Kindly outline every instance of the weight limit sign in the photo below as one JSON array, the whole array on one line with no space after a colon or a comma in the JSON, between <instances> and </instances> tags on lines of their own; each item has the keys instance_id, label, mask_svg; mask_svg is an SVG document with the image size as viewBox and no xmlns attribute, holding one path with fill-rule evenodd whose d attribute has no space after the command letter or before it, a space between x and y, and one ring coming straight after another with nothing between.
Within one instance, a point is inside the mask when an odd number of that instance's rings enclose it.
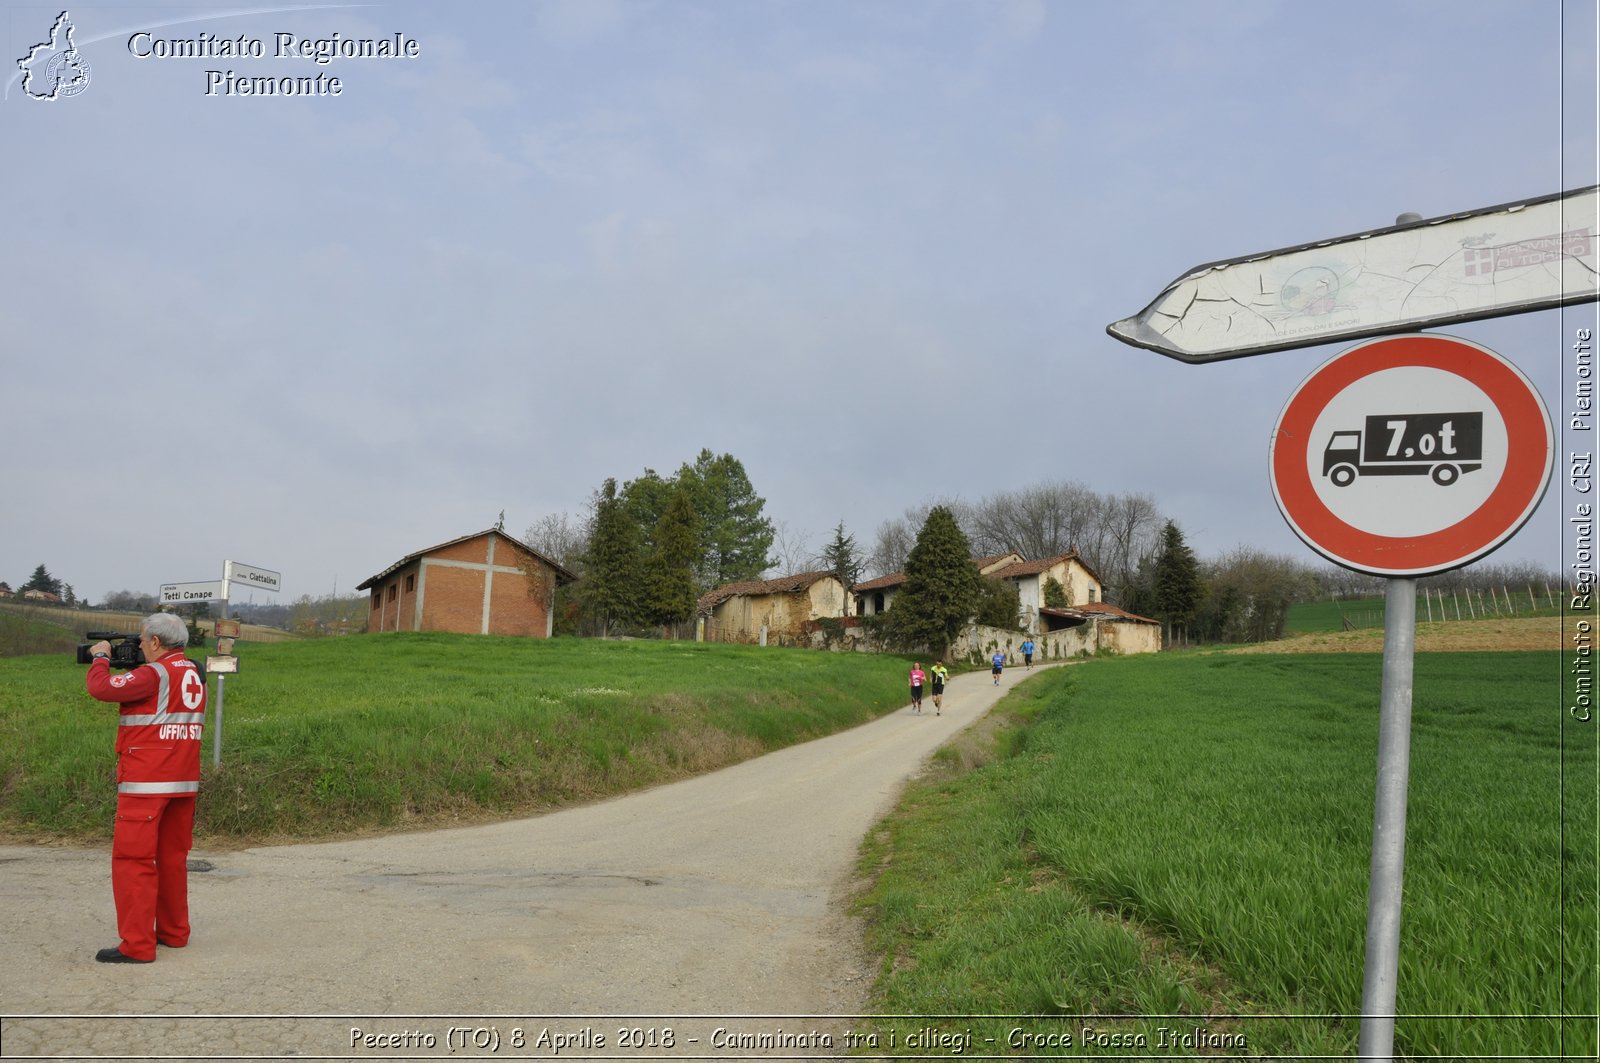
<instances>
[{"instance_id":1,"label":"weight limit sign","mask_svg":"<svg viewBox=\"0 0 1600 1063\"><path fill-rule=\"evenodd\" d=\"M1313 372L1292 395L1275 425L1270 451L1270 471L1276 503L1294 532L1316 551L1341 566L1381 576L1416 577L1458 568L1486 555L1511 537L1534 512L1548 485L1553 464L1553 429L1539 393L1516 367L1486 347L1456 338L1421 334L1383 338L1354 346Z\"/></svg>"}]
</instances>

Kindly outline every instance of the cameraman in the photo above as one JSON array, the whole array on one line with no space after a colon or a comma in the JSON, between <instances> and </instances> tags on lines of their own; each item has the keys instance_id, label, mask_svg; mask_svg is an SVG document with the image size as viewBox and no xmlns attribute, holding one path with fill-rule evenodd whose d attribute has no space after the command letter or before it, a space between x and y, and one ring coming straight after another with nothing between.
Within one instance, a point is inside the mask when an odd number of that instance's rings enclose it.
<instances>
[{"instance_id":1,"label":"cameraman","mask_svg":"<svg viewBox=\"0 0 1600 1063\"><path fill-rule=\"evenodd\" d=\"M185 623L174 614L156 613L142 621L139 644L145 663L113 677L109 666L110 642L100 640L89 649L93 657L85 680L89 694L100 701L120 703L120 720L116 744L118 793L112 852L112 883L121 945L97 951L95 960L108 963L146 963L155 960L157 943L176 948L186 946L190 933L187 899L187 858L190 848L200 774L201 732L207 696L204 673L184 655L189 633Z\"/></svg>"}]
</instances>

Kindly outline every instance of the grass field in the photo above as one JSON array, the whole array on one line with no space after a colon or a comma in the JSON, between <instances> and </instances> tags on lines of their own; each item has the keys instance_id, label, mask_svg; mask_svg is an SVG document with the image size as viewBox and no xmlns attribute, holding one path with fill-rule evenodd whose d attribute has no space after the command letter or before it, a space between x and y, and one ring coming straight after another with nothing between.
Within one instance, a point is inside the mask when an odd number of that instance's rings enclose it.
<instances>
[{"instance_id":1,"label":"grass field","mask_svg":"<svg viewBox=\"0 0 1600 1063\"><path fill-rule=\"evenodd\" d=\"M1090 661L1036 675L1007 698L996 722L937 755L931 772L867 843L862 872L874 883L862 902L885 962L874 1010L922 1018L891 1051L922 1055L933 1039L1011 1055L1182 1054L1350 1056L1358 1027L1375 763L1379 657L1374 654L1175 654ZM531 813L666 781L850 726L904 704L900 658L684 643L509 639L405 634L241 647L242 673L227 680L223 766L213 770L208 732L200 820L206 847L440 825ZM1596 997L1596 770L1593 725L1564 736L1557 652L1419 654L1417 663L1397 1047L1406 1057L1549 1055L1593 1047L1593 1026L1555 1016L1593 1010ZM104 843L111 823L112 707L88 699L70 656L0 659L0 829L15 837ZM967 1015L1034 1015L1028 1021L967 1019Z\"/></svg>"},{"instance_id":2,"label":"grass field","mask_svg":"<svg viewBox=\"0 0 1600 1063\"><path fill-rule=\"evenodd\" d=\"M6 601L0 603L0 658L34 655L72 655L87 631L112 631L137 634L142 620L150 614L83 609L64 606ZM276 642L298 638L289 632L257 625L244 625L244 639L254 642ZM213 620L200 620L200 628L209 634L213 629Z\"/></svg>"},{"instance_id":3,"label":"grass field","mask_svg":"<svg viewBox=\"0 0 1600 1063\"><path fill-rule=\"evenodd\" d=\"M524 639L426 634L389 634L239 647L241 673L227 679L223 708L223 763L212 768L216 679L204 746L199 828L206 843L314 836L440 824L537 812L682 777L855 725L904 703L904 663L897 658L691 643ZM112 778L115 708L84 693L82 672L69 655L0 659L0 830L20 836L99 840L109 837L114 801Z\"/></svg>"},{"instance_id":4,"label":"grass field","mask_svg":"<svg viewBox=\"0 0 1600 1063\"><path fill-rule=\"evenodd\" d=\"M1025 1055L1030 1035L1069 1035L1073 1053L1273 1054L1351 1056L1359 1026L1376 753L1380 658L1367 654L1255 656L1176 655L1092 662L1039 675L1007 702L1020 727L1008 740L1012 753L976 772L917 788L869 844L862 866L875 883L863 901L885 964L876 1002L883 1014L948 1016L941 1028L969 1032L977 1045ZM1556 653L1421 654L1416 669L1396 1051L1409 1057L1592 1054L1595 1025L1555 1016L1594 1011L1596 995L1595 741L1591 723L1563 739L1560 658ZM984 1014L1054 1016L1025 1022L955 1018Z\"/></svg>"},{"instance_id":5,"label":"grass field","mask_svg":"<svg viewBox=\"0 0 1600 1063\"><path fill-rule=\"evenodd\" d=\"M1561 615L1561 599L1551 599L1543 588L1535 588L1531 597L1527 588L1501 590L1486 594L1473 593L1469 598L1466 591L1441 593L1424 588L1418 588L1417 615L1420 622L1482 620L1492 618L1520 618ZM1323 599L1295 603L1290 608L1285 630L1287 635L1338 631L1350 628L1380 628L1384 625L1385 600L1380 596L1360 599Z\"/></svg>"}]
</instances>

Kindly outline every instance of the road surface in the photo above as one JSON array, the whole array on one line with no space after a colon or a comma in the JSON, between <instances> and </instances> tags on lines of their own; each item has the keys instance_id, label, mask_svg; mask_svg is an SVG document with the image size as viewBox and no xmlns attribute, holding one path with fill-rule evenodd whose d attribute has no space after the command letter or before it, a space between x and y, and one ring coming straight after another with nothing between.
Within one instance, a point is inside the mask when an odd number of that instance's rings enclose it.
<instances>
[{"instance_id":1,"label":"road surface","mask_svg":"<svg viewBox=\"0 0 1600 1063\"><path fill-rule=\"evenodd\" d=\"M491 825L337 842L191 854L212 869L190 875L193 937L185 950L164 949L152 965L98 965L92 953L116 942L107 851L0 845L0 901L8 915L0 966L0 1056L253 1056L257 1058L547 1057L566 1038L561 1056L736 1056L739 1045L814 1049L823 1030L840 1053L846 1017L862 1013L874 969L846 904L860 842L936 748L983 715L1026 674L1018 668L995 687L986 672L958 676L947 690L943 716L902 710L850 731L776 752L711 774L571 810Z\"/></svg>"}]
</instances>

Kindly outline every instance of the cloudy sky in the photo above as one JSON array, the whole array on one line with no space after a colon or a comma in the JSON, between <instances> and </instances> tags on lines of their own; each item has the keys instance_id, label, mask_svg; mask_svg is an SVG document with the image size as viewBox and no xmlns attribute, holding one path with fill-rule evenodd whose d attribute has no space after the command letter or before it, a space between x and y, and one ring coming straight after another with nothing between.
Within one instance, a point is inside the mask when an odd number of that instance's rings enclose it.
<instances>
[{"instance_id":1,"label":"cloudy sky","mask_svg":"<svg viewBox=\"0 0 1600 1063\"><path fill-rule=\"evenodd\" d=\"M505 521L517 533L548 513L580 513L602 479L674 470L704 447L741 458L772 517L820 547L838 521L869 545L879 524L935 496L981 497L1054 479L1153 496L1204 558L1245 544L1319 563L1277 512L1265 460L1274 423L1293 388L1342 344L1192 367L1118 342L1104 332L1194 265L1385 226L1404 210L1435 217L1596 183L1596 10L1589 0L1362 0L1331 6L1232 0L740 0L533 0L523 3L260 6L134 2L70 7L75 43L91 77L81 93L32 100L15 61L48 37L61 7L9 2L0 20L8 66L0 120L5 247L0 263L0 385L10 453L0 468L0 579L20 584L40 562L84 597L220 577L225 558L283 572L283 599L347 591L411 551ZM1574 383L1570 336L1596 315L1589 306L1443 328L1493 348L1523 368L1561 427ZM1494 559L1565 566L1572 496L1561 467L1542 507ZM405 58L277 58L278 36L415 41ZM239 78L339 78L340 94L253 98L226 92ZM174 51L242 40L265 54L183 57Z\"/></svg>"}]
</instances>

